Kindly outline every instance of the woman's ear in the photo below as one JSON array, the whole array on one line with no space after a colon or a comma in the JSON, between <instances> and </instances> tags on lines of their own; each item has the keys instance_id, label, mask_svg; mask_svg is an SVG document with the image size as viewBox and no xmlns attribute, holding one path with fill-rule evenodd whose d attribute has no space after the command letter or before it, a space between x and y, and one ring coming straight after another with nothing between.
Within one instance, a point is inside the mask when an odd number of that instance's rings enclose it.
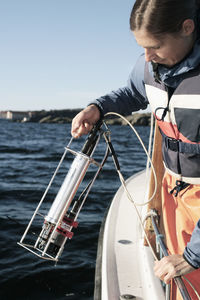
<instances>
[{"instance_id":1,"label":"woman's ear","mask_svg":"<svg viewBox=\"0 0 200 300\"><path fill-rule=\"evenodd\" d=\"M187 19L183 22L182 27L182 35L184 36L188 36L194 32L195 26L194 21L191 19Z\"/></svg>"}]
</instances>

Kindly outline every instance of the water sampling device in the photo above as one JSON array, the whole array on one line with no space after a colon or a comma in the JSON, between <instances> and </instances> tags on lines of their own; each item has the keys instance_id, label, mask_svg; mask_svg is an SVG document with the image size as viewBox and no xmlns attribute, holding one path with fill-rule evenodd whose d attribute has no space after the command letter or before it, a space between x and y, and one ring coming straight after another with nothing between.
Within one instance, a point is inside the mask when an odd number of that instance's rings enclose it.
<instances>
[{"instance_id":1,"label":"water sampling device","mask_svg":"<svg viewBox=\"0 0 200 300\"><path fill-rule=\"evenodd\" d=\"M35 211L22 237L18 244L43 259L57 261L61 255L67 240L73 238L73 228L77 228L78 224L77 219L81 209L89 193L91 188L94 183L104 164L109 152L108 146L105 155L103 159L100 163L94 160L93 157L96 147L99 142L101 137L107 135L106 131L102 130L102 121L99 121L93 128L88 136L84 145L80 152L75 151L70 148L69 147L73 139L73 137L67 146L53 176L50 181L48 186ZM49 189L64 159L67 152L71 152L75 157L63 182L50 208L47 212L43 213L42 205ZM88 169L91 164L97 165L97 170L93 178L82 192L79 197L75 197L80 185L84 178ZM42 221L42 229L38 234L34 233L32 228L35 220L39 216Z\"/></svg>"}]
</instances>

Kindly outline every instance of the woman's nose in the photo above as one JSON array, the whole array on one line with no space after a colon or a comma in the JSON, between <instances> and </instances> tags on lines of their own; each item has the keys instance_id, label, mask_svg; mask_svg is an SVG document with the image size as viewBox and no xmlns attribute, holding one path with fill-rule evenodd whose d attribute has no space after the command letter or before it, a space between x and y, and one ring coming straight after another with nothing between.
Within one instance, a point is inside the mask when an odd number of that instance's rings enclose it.
<instances>
[{"instance_id":1,"label":"woman's nose","mask_svg":"<svg viewBox=\"0 0 200 300\"><path fill-rule=\"evenodd\" d=\"M152 61L155 57L155 53L153 49L145 48L145 59L147 62Z\"/></svg>"}]
</instances>

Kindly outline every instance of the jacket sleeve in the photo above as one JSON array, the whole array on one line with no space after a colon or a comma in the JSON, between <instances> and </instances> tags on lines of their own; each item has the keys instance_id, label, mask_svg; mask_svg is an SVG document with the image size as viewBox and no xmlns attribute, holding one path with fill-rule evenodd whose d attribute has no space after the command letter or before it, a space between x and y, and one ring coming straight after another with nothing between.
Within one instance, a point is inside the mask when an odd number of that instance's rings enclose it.
<instances>
[{"instance_id":1,"label":"jacket sleeve","mask_svg":"<svg viewBox=\"0 0 200 300\"><path fill-rule=\"evenodd\" d=\"M115 112L119 113L123 115L130 115L133 111L137 111L141 109L145 109L148 105L148 101L146 96L144 84L144 68L145 64L144 55L141 55L129 77L128 81L127 86L119 89L97 99L89 104L94 104L98 106L102 113L105 114L108 112Z\"/></svg>"},{"instance_id":2,"label":"jacket sleeve","mask_svg":"<svg viewBox=\"0 0 200 300\"><path fill-rule=\"evenodd\" d=\"M183 256L188 263L195 268L200 268L200 220L199 220L192 234L192 236L190 241L185 248Z\"/></svg>"}]
</instances>

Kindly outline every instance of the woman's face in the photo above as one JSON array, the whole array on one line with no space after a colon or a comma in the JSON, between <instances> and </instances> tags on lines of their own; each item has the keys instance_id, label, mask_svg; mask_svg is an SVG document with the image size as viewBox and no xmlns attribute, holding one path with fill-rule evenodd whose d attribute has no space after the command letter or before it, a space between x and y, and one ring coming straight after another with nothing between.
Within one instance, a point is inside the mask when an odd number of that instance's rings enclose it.
<instances>
[{"instance_id":1,"label":"woman's face","mask_svg":"<svg viewBox=\"0 0 200 300\"><path fill-rule=\"evenodd\" d=\"M193 48L194 39L192 34L188 35L180 34L179 35L165 34L160 38L154 36L146 31L142 29L133 33L138 44L144 48L145 52L145 59L147 62L152 61L156 63L162 64L168 67L171 67L183 59L189 52Z\"/></svg>"}]
</instances>

